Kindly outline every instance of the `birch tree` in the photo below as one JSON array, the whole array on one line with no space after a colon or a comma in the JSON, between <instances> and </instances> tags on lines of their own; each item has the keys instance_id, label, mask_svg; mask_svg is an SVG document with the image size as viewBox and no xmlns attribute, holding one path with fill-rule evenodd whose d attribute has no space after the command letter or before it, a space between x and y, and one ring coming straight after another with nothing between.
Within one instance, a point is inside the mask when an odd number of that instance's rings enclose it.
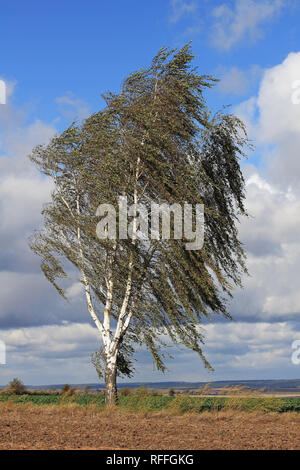
<instances>
[{"instance_id":1,"label":"birch tree","mask_svg":"<svg viewBox=\"0 0 300 470\"><path fill-rule=\"evenodd\" d=\"M79 273L89 314L99 333L106 390L106 404L111 405L117 402L116 376L118 372L129 370L130 358L138 345L145 345L150 351L157 369L165 371L166 344L182 345L197 352L206 367L212 367L202 353L204 338L201 321L216 314L230 318L227 303L235 286L241 286L242 276L246 271L244 250L238 237L237 224L240 216L246 215L244 204L244 181L239 165L248 141L243 124L236 116L223 112L212 113L207 106L204 93L214 85L215 79L207 75L200 75L192 65L193 57L189 44L179 50L161 49L150 65L128 76L123 82L120 93L107 93L104 97L106 104L102 110L92 115L80 125L74 124L60 135L54 137L48 145L35 147L30 157L42 173L53 179L54 187L50 202L43 209L44 228L32 236L31 247L41 258L41 267L46 277L64 298L65 294L63 287L70 263ZM149 210L155 204L203 204L205 209L205 239L203 247L197 250L186 250L186 237L175 237L174 218L171 222L171 239L161 238L161 226L156 227L156 237L141 237L141 204ZM98 237L96 231L97 224L103 224L111 206L115 208L116 224L110 221L115 236ZM120 198L133 207L128 228L121 219ZM99 213L99 204L107 204L107 210Z\"/></svg>"}]
</instances>

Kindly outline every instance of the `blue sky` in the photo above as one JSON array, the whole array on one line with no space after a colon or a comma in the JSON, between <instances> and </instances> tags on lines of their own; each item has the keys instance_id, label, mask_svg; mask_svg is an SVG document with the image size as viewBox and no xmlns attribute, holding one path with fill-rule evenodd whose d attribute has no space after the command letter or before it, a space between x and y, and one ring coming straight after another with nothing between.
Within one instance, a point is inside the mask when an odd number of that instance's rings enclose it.
<instances>
[{"instance_id":1,"label":"blue sky","mask_svg":"<svg viewBox=\"0 0 300 470\"><path fill-rule=\"evenodd\" d=\"M253 219L241 223L240 233L248 254L251 277L245 280L245 289L236 292L230 307L234 322L206 324L206 353L215 370L214 374L208 374L196 356L188 351L174 352L176 360L169 363L170 372L164 376L154 371L150 356L143 351L138 353L137 373L133 381L278 378L299 377L299 367L291 362L291 343L300 337L299 315L300 311L299 277L300 265L300 205L299 182L300 107L292 103L293 83L300 79L300 43L299 22L300 4L295 0L166 0L142 2L136 0L120 1L64 0L51 2L0 0L0 77L7 85L7 103L0 107L0 340L5 341L7 349L7 365L0 365L0 384L4 384L14 376L20 377L27 383L89 382L98 380L88 357L97 348L97 335L89 320L75 279L70 286L71 307L62 301L40 273L39 262L28 249L27 238L40 223L40 206L50 198L51 182L41 178L25 157L36 144L47 142L55 132L60 132L75 119L82 119L103 106L101 94L107 90L118 91L125 75L148 64L161 46L180 47L191 40L200 72L220 78L219 84L207 93L208 104L215 108L231 104L234 112L244 119L256 148L243 166L247 184L247 204Z\"/></svg>"},{"instance_id":2,"label":"blue sky","mask_svg":"<svg viewBox=\"0 0 300 470\"><path fill-rule=\"evenodd\" d=\"M200 70L221 77L222 68L238 67L247 70L253 65L263 68L282 62L289 52L297 50L299 36L297 25L299 9L291 3L285 8L283 2L269 2L280 5L264 19L257 18L257 24L252 29L246 24L240 34L227 49L222 46L222 38L216 43L217 6L222 7L223 1L154 1L150 2L128 1L57 1L49 2L27 1L0 1L1 14L0 47L1 54L0 69L3 77L16 83L14 101L17 106L30 105L33 119L37 117L52 123L58 115L56 99L69 93L86 102L92 112L102 106L100 94L108 89L117 91L123 78L132 71L148 63L161 46L179 47L191 40ZM212 97L211 101L233 103L237 100L235 94L229 94L225 97ZM234 12L235 2L225 2ZM255 87L254 81L250 84Z\"/></svg>"}]
</instances>

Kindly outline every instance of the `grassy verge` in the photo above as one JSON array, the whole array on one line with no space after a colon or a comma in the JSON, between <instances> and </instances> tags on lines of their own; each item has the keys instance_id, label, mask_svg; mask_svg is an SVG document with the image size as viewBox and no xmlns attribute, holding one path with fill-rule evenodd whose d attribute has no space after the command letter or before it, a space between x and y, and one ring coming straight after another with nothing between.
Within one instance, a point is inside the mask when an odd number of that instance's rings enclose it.
<instances>
[{"instance_id":1,"label":"grassy verge","mask_svg":"<svg viewBox=\"0 0 300 470\"><path fill-rule=\"evenodd\" d=\"M284 412L293 411L300 412L300 398L284 398L248 396L208 397L192 397L181 395L177 395L174 397L158 395L133 393L127 396L119 396L119 407L131 410L156 411L164 410L174 414L195 413L200 413L206 411L234 410L251 412L255 411L268 412ZM28 394L20 395L14 395L0 394L0 402L10 402L16 404L51 405L62 405L72 403L83 406L93 405L99 407L104 407L104 395L74 395L70 396L58 395L32 395Z\"/></svg>"}]
</instances>

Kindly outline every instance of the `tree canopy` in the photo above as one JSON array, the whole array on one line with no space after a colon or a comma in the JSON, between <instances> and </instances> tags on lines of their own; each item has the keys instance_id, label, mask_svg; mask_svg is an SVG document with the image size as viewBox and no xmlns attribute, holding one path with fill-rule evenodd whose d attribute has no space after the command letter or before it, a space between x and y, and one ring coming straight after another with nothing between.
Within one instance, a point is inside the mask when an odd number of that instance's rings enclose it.
<instances>
[{"instance_id":1,"label":"tree canopy","mask_svg":"<svg viewBox=\"0 0 300 470\"><path fill-rule=\"evenodd\" d=\"M244 250L238 236L238 218L246 213L244 205L245 191L240 161L248 141L243 123L235 116L224 111L211 113L203 93L217 81L209 75L199 75L197 69L192 66L193 57L189 43L180 50L161 49L150 65L128 76L123 82L120 93L108 93L104 95L106 106L80 124L74 123L60 135L54 137L48 145L36 147L30 157L42 173L53 179L55 188L50 201L43 209L44 228L32 236L31 247L41 258L41 266L45 275L63 297L65 293L60 281L67 276L66 261L70 262L79 272L89 312L100 333L106 381L108 403L115 399L115 382L117 357L124 371L137 345L145 344L150 351L158 369L165 370L165 346L169 342L186 346L199 354L206 366L211 367L202 352L204 337L200 324L204 318L210 318L212 314L220 314L228 318L227 300L235 286L241 286L241 277L246 271ZM100 204L110 204L115 207L117 222L121 223L120 198L129 204L143 204L150 212L151 204L179 204L182 208L185 203L204 205L204 246L199 250L186 249L187 237L164 239L160 236L144 238L139 235L138 205L130 216L131 237L120 237L120 223L115 238L99 238L95 230L101 219L97 210ZM171 236L175 233L174 219L171 223Z\"/></svg>"}]
</instances>

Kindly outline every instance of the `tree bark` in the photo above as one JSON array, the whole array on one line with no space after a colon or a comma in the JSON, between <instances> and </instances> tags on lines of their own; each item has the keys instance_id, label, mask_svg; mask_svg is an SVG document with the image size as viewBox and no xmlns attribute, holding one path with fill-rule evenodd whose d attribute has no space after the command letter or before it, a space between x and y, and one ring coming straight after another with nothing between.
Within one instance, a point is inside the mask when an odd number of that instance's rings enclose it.
<instances>
[{"instance_id":1,"label":"tree bark","mask_svg":"<svg viewBox=\"0 0 300 470\"><path fill-rule=\"evenodd\" d=\"M108 406L113 406L118 404L117 387L116 383L117 373L117 364L116 357L114 357L107 360L105 374L105 384L106 388L105 393L105 405Z\"/></svg>"}]
</instances>

